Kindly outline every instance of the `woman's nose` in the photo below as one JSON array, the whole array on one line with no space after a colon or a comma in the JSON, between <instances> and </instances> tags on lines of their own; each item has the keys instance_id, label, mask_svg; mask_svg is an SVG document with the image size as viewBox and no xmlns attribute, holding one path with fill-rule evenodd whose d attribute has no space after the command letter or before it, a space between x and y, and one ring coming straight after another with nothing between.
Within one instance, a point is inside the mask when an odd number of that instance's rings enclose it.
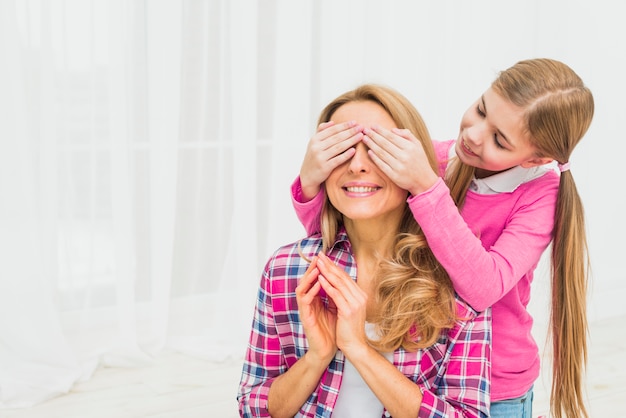
<instances>
[{"instance_id":1,"label":"woman's nose","mask_svg":"<svg viewBox=\"0 0 626 418\"><path fill-rule=\"evenodd\" d=\"M361 142L355 146L356 151L349 164L349 170L354 173L361 172L366 172L370 170L372 162L368 154L368 150L366 146Z\"/></svg>"}]
</instances>

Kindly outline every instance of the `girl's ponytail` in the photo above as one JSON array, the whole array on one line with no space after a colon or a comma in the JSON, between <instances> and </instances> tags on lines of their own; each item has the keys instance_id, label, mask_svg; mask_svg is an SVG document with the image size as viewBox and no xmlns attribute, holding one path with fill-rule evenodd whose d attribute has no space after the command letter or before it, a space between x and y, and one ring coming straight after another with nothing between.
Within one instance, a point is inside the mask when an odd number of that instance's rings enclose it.
<instances>
[{"instance_id":1,"label":"girl's ponytail","mask_svg":"<svg viewBox=\"0 0 626 418\"><path fill-rule=\"evenodd\" d=\"M584 403L582 386L584 370L587 362L587 340L588 328L586 312L589 262L584 219L583 206L570 171L564 171L561 175L555 218L554 240L552 246L552 278L551 335L553 346L553 375L551 391L551 409L554 416L558 418L563 417L588 417Z\"/></svg>"},{"instance_id":2,"label":"girl's ponytail","mask_svg":"<svg viewBox=\"0 0 626 418\"><path fill-rule=\"evenodd\" d=\"M537 157L548 157L557 161L562 171L555 214L554 239L552 245L552 287L551 334L553 345L553 374L551 396L552 414L557 418L561 418L564 412L567 418L589 417L583 401L583 375L587 359L587 331L586 305L589 258L587 248L583 208L571 171L567 170L571 154L590 126L594 112L594 100L591 92L576 73L564 63L555 60L538 58L519 62L501 73L492 85L495 91L514 104L524 109L528 133L537 151Z\"/></svg>"}]
</instances>

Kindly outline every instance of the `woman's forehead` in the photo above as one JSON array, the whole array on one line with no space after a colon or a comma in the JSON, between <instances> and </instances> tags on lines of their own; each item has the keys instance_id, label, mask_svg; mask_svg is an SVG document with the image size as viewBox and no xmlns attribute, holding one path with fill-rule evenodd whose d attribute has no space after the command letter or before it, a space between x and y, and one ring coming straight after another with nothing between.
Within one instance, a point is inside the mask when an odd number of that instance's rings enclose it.
<instances>
[{"instance_id":1,"label":"woman's forehead","mask_svg":"<svg viewBox=\"0 0 626 418\"><path fill-rule=\"evenodd\" d=\"M335 123L339 123L353 120L365 127L370 127L374 125L380 126L389 129L397 126L391 116L381 105L372 101L359 101L357 102L350 102L343 105L335 111L331 118Z\"/></svg>"}]
</instances>

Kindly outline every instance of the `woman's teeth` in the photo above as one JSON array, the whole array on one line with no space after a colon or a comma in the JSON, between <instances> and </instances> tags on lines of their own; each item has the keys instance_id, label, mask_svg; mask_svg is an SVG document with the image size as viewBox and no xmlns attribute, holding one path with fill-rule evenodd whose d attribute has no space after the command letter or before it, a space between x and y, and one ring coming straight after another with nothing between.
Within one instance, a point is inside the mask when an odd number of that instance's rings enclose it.
<instances>
[{"instance_id":1,"label":"woman's teeth","mask_svg":"<svg viewBox=\"0 0 626 418\"><path fill-rule=\"evenodd\" d=\"M353 187L346 187L347 192L359 193L363 193L372 192L378 189L375 187L355 186L351 186Z\"/></svg>"}]
</instances>

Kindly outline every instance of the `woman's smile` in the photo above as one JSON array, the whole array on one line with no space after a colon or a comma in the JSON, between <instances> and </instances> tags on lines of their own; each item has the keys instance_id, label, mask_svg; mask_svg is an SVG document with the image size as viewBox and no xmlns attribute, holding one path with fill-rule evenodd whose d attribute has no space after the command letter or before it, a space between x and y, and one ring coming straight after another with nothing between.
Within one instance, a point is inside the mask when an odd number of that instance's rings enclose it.
<instances>
[{"instance_id":1,"label":"woman's smile","mask_svg":"<svg viewBox=\"0 0 626 418\"><path fill-rule=\"evenodd\" d=\"M352 182L347 184L342 187L348 197L353 197L357 198L364 197L368 197L374 194L383 187L370 183Z\"/></svg>"}]
</instances>

